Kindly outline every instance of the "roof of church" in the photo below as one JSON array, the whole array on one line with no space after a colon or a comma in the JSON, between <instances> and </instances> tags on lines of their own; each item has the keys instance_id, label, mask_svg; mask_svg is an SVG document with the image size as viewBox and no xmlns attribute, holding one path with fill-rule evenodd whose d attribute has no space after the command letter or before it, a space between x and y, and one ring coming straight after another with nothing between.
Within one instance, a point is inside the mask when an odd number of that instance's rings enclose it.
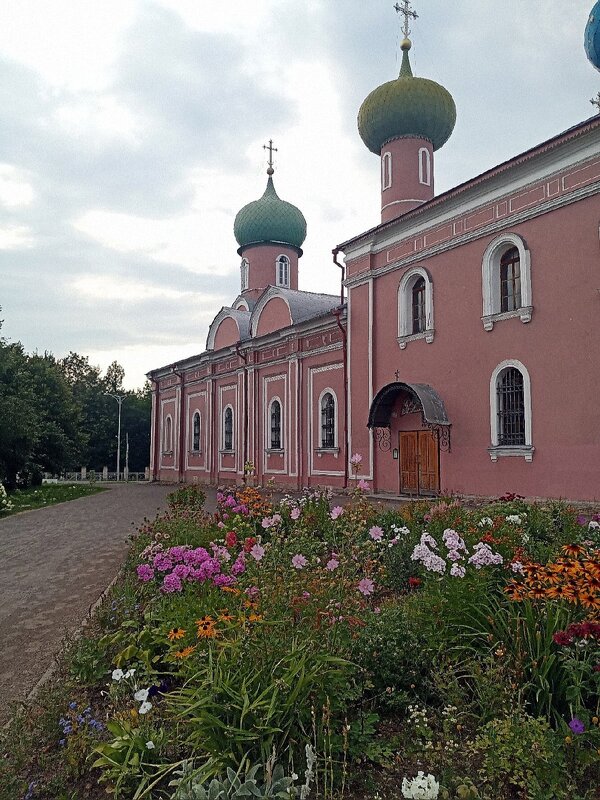
<instances>
[{"instance_id":1,"label":"roof of church","mask_svg":"<svg viewBox=\"0 0 600 800\"><path fill-rule=\"evenodd\" d=\"M454 128L456 120L456 107L451 94L442 86L434 81L413 76L408 53L411 47L411 41L406 37L402 43L403 57L401 70L398 78L383 84L370 93L361 106L358 116L358 124L359 134L370 151L379 155L384 144L392 139L412 136L430 140L434 150L441 148L449 138Z\"/></svg>"},{"instance_id":2,"label":"roof of church","mask_svg":"<svg viewBox=\"0 0 600 800\"><path fill-rule=\"evenodd\" d=\"M280 296L286 300L290 309L291 316L293 324L304 322L323 315L340 305L340 298L336 295L323 294L277 287L270 287L265 292L271 292L271 296Z\"/></svg>"},{"instance_id":3,"label":"roof of church","mask_svg":"<svg viewBox=\"0 0 600 800\"><path fill-rule=\"evenodd\" d=\"M573 126L543 142L495 166L433 198L398 218L377 225L337 245L334 251L344 251L345 247L368 237L378 231L386 229L412 218L430 209L447 201L451 198L461 194L501 173L528 161L543 153L547 152L600 126L600 113L587 119Z\"/></svg>"},{"instance_id":4,"label":"roof of church","mask_svg":"<svg viewBox=\"0 0 600 800\"><path fill-rule=\"evenodd\" d=\"M306 221L301 211L291 203L280 199L276 192L272 177L272 168L270 169L266 190L261 198L246 205L237 214L234 223L234 235L240 247L239 253L245 247L252 244L267 243L282 243L300 249L306 237L307 228Z\"/></svg>"}]
</instances>

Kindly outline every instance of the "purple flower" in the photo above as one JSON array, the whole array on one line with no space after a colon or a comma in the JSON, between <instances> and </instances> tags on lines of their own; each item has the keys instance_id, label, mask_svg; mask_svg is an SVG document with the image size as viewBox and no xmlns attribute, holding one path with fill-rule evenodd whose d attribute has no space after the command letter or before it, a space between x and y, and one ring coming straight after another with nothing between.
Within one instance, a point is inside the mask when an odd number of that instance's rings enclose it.
<instances>
[{"instance_id":1,"label":"purple flower","mask_svg":"<svg viewBox=\"0 0 600 800\"><path fill-rule=\"evenodd\" d=\"M139 579L144 582L151 581L154 577L154 571L150 565L146 564L142 564L137 567L137 574Z\"/></svg>"},{"instance_id":2,"label":"purple flower","mask_svg":"<svg viewBox=\"0 0 600 800\"><path fill-rule=\"evenodd\" d=\"M153 564L154 568L161 572L165 572L171 569L173 565L171 559L167 557L167 555L163 553L158 553L153 560Z\"/></svg>"},{"instance_id":3,"label":"purple flower","mask_svg":"<svg viewBox=\"0 0 600 800\"><path fill-rule=\"evenodd\" d=\"M330 519L335 520L343 514L343 509L341 506L337 506L332 509L332 510L330 514Z\"/></svg>"},{"instance_id":4,"label":"purple flower","mask_svg":"<svg viewBox=\"0 0 600 800\"><path fill-rule=\"evenodd\" d=\"M357 486L358 490L368 491L370 488L369 484L366 480L362 479L358 481Z\"/></svg>"},{"instance_id":5,"label":"purple flower","mask_svg":"<svg viewBox=\"0 0 600 800\"><path fill-rule=\"evenodd\" d=\"M325 568L329 571L334 571L339 566L339 562L336 558L331 558L327 563Z\"/></svg>"},{"instance_id":6,"label":"purple flower","mask_svg":"<svg viewBox=\"0 0 600 800\"><path fill-rule=\"evenodd\" d=\"M233 507L237 505L237 501L234 497L230 495L225 501L225 506L229 507Z\"/></svg>"},{"instance_id":7,"label":"purple flower","mask_svg":"<svg viewBox=\"0 0 600 800\"><path fill-rule=\"evenodd\" d=\"M265 553L265 548L258 544L255 544L250 550L250 554L255 561L259 562L264 557Z\"/></svg>"},{"instance_id":8,"label":"purple flower","mask_svg":"<svg viewBox=\"0 0 600 800\"><path fill-rule=\"evenodd\" d=\"M273 521L271 517L264 517L261 523L263 529L268 529L272 526L273 522Z\"/></svg>"},{"instance_id":9,"label":"purple flower","mask_svg":"<svg viewBox=\"0 0 600 800\"><path fill-rule=\"evenodd\" d=\"M450 575L456 577L465 578L466 570L464 566L459 565L455 563L451 566Z\"/></svg>"},{"instance_id":10,"label":"purple flower","mask_svg":"<svg viewBox=\"0 0 600 800\"><path fill-rule=\"evenodd\" d=\"M230 571L232 575L238 575L244 573L246 568L245 565L245 556L243 550L233 564Z\"/></svg>"},{"instance_id":11,"label":"purple flower","mask_svg":"<svg viewBox=\"0 0 600 800\"><path fill-rule=\"evenodd\" d=\"M357 453L356 453L352 455L350 459L350 463L354 465L357 465L361 463L363 459L361 454Z\"/></svg>"},{"instance_id":12,"label":"purple flower","mask_svg":"<svg viewBox=\"0 0 600 800\"><path fill-rule=\"evenodd\" d=\"M173 546L168 552L168 557L174 562L180 562L184 560L185 553L188 548L184 546Z\"/></svg>"},{"instance_id":13,"label":"purple flower","mask_svg":"<svg viewBox=\"0 0 600 800\"><path fill-rule=\"evenodd\" d=\"M228 576L221 574L214 576L213 581L214 585L219 587L226 586L230 586L236 582L235 578L231 576Z\"/></svg>"},{"instance_id":14,"label":"purple flower","mask_svg":"<svg viewBox=\"0 0 600 800\"><path fill-rule=\"evenodd\" d=\"M365 596L371 595L374 591L375 586L373 580L367 578L363 578L358 584L358 590Z\"/></svg>"},{"instance_id":15,"label":"purple flower","mask_svg":"<svg viewBox=\"0 0 600 800\"><path fill-rule=\"evenodd\" d=\"M582 515L578 515L576 521L578 525L583 526L587 525L587 521L586 517Z\"/></svg>"},{"instance_id":16,"label":"purple flower","mask_svg":"<svg viewBox=\"0 0 600 800\"><path fill-rule=\"evenodd\" d=\"M176 575L174 573L170 573L164 577L163 584L161 588L164 593L172 593L181 591L182 587L181 579Z\"/></svg>"},{"instance_id":17,"label":"purple flower","mask_svg":"<svg viewBox=\"0 0 600 800\"><path fill-rule=\"evenodd\" d=\"M384 533L382 528L378 526L374 526L369 530L369 534L372 539L376 541L380 541L383 537L383 533Z\"/></svg>"},{"instance_id":18,"label":"purple flower","mask_svg":"<svg viewBox=\"0 0 600 800\"><path fill-rule=\"evenodd\" d=\"M294 507L291 511L290 515L291 519L296 520L300 517L301 513L301 509L298 507Z\"/></svg>"},{"instance_id":19,"label":"purple flower","mask_svg":"<svg viewBox=\"0 0 600 800\"><path fill-rule=\"evenodd\" d=\"M568 725L571 730L573 734L578 735L584 733L585 729L585 725L580 719L576 718L572 718Z\"/></svg>"},{"instance_id":20,"label":"purple flower","mask_svg":"<svg viewBox=\"0 0 600 800\"><path fill-rule=\"evenodd\" d=\"M306 558L301 554L296 554L292 559L291 563L296 569L301 570L306 566L308 562Z\"/></svg>"},{"instance_id":21,"label":"purple flower","mask_svg":"<svg viewBox=\"0 0 600 800\"><path fill-rule=\"evenodd\" d=\"M185 580L189 575L191 571L190 567L184 564L177 564L173 570L173 574L180 578L181 580Z\"/></svg>"}]
</instances>

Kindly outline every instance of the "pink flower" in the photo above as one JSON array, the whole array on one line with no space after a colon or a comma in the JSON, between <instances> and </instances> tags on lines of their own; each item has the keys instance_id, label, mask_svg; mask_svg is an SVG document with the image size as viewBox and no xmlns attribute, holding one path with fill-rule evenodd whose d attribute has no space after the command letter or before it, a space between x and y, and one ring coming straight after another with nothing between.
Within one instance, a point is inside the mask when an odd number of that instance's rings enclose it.
<instances>
[{"instance_id":1,"label":"pink flower","mask_svg":"<svg viewBox=\"0 0 600 800\"><path fill-rule=\"evenodd\" d=\"M173 565L171 560L163 553L158 553L153 560L153 564L154 568L161 572L165 572L171 569Z\"/></svg>"},{"instance_id":2,"label":"pink flower","mask_svg":"<svg viewBox=\"0 0 600 800\"><path fill-rule=\"evenodd\" d=\"M294 507L291 511L290 515L291 519L296 520L300 517L301 513L301 509L298 507Z\"/></svg>"},{"instance_id":3,"label":"pink flower","mask_svg":"<svg viewBox=\"0 0 600 800\"><path fill-rule=\"evenodd\" d=\"M383 537L383 533L384 533L382 528L378 526L374 526L369 530L369 534L374 541L380 541Z\"/></svg>"},{"instance_id":4,"label":"pink flower","mask_svg":"<svg viewBox=\"0 0 600 800\"><path fill-rule=\"evenodd\" d=\"M361 454L357 453L353 454L350 460L350 464L357 465L361 464L363 459Z\"/></svg>"},{"instance_id":5,"label":"pink flower","mask_svg":"<svg viewBox=\"0 0 600 800\"><path fill-rule=\"evenodd\" d=\"M174 569L172 574L173 574L180 578L181 580L185 580L189 575L192 569L188 566L183 564L178 564Z\"/></svg>"},{"instance_id":6,"label":"pink flower","mask_svg":"<svg viewBox=\"0 0 600 800\"><path fill-rule=\"evenodd\" d=\"M144 582L151 581L154 577L154 571L150 565L146 564L142 564L137 567L137 574L139 579Z\"/></svg>"},{"instance_id":7,"label":"pink flower","mask_svg":"<svg viewBox=\"0 0 600 800\"><path fill-rule=\"evenodd\" d=\"M260 594L260 589L256 586L250 586L245 590L245 594L252 599L256 597Z\"/></svg>"},{"instance_id":8,"label":"pink flower","mask_svg":"<svg viewBox=\"0 0 600 800\"><path fill-rule=\"evenodd\" d=\"M162 590L165 593L172 593L181 591L182 587L181 579L173 573L172 573L165 576L163 581Z\"/></svg>"},{"instance_id":9,"label":"pink flower","mask_svg":"<svg viewBox=\"0 0 600 800\"><path fill-rule=\"evenodd\" d=\"M358 589L364 596L368 596L373 594L375 586L373 580L367 578L363 578L358 584Z\"/></svg>"},{"instance_id":10,"label":"pink flower","mask_svg":"<svg viewBox=\"0 0 600 800\"><path fill-rule=\"evenodd\" d=\"M273 523L273 522L272 518L268 517L264 517L261 523L261 524L264 529L266 529L270 528Z\"/></svg>"},{"instance_id":11,"label":"pink flower","mask_svg":"<svg viewBox=\"0 0 600 800\"><path fill-rule=\"evenodd\" d=\"M258 544L256 544L249 550L250 554L255 561L260 562L263 557L265 553L265 548Z\"/></svg>"},{"instance_id":12,"label":"pink flower","mask_svg":"<svg viewBox=\"0 0 600 800\"><path fill-rule=\"evenodd\" d=\"M219 521L217 525L217 527L221 529L225 528L225 523L221 521Z\"/></svg>"},{"instance_id":13,"label":"pink flower","mask_svg":"<svg viewBox=\"0 0 600 800\"><path fill-rule=\"evenodd\" d=\"M291 563L296 569L301 570L306 566L308 562L306 558L301 554L296 554L292 559Z\"/></svg>"},{"instance_id":14,"label":"pink flower","mask_svg":"<svg viewBox=\"0 0 600 800\"><path fill-rule=\"evenodd\" d=\"M339 562L336 558L331 558L327 563L325 568L329 571L334 571L339 566Z\"/></svg>"},{"instance_id":15,"label":"pink flower","mask_svg":"<svg viewBox=\"0 0 600 800\"><path fill-rule=\"evenodd\" d=\"M343 509L341 506L337 506L332 509L332 510L330 514L330 519L335 520L343 514Z\"/></svg>"},{"instance_id":16,"label":"pink flower","mask_svg":"<svg viewBox=\"0 0 600 800\"><path fill-rule=\"evenodd\" d=\"M357 482L357 487L359 490L368 491L370 488L369 483L363 479L362 479Z\"/></svg>"}]
</instances>

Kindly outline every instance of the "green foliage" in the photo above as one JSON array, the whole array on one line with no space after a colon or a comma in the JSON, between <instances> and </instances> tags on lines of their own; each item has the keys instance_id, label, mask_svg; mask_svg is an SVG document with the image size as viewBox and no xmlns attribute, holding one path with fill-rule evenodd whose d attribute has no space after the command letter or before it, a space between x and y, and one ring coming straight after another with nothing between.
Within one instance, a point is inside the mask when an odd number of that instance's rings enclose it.
<instances>
[{"instance_id":1,"label":"green foliage","mask_svg":"<svg viewBox=\"0 0 600 800\"><path fill-rule=\"evenodd\" d=\"M484 797L492 799L518 796L528 800L557 800L568 797L565 791L563 779L565 768L564 754L546 719L521 714L510 717L490 721L482 730L473 745L473 749L482 759L482 765L479 771L480 780L483 785Z\"/></svg>"},{"instance_id":2,"label":"green foliage","mask_svg":"<svg viewBox=\"0 0 600 800\"><path fill-rule=\"evenodd\" d=\"M204 784L194 777L194 771L190 769L190 765L186 763L178 772L178 777L168 785L178 787L170 800L238 800L249 797L260 798L277 798L286 799L290 797L294 779L286 777L282 765L276 765L272 771L265 769L260 765L253 766L243 774L240 767L237 772L230 768L226 769L226 777L215 777L208 783ZM257 773L265 771L265 778L260 783L257 777Z\"/></svg>"},{"instance_id":3,"label":"green foliage","mask_svg":"<svg viewBox=\"0 0 600 800\"><path fill-rule=\"evenodd\" d=\"M83 637L75 643L70 660L70 670L73 676L80 682L86 685L93 685L101 682L109 670L110 664L105 648L96 637Z\"/></svg>"},{"instance_id":4,"label":"green foliage","mask_svg":"<svg viewBox=\"0 0 600 800\"><path fill-rule=\"evenodd\" d=\"M167 496L167 501L169 509L176 515L185 511L187 513L202 512L206 501L206 494L199 485L189 485L181 487Z\"/></svg>"}]
</instances>

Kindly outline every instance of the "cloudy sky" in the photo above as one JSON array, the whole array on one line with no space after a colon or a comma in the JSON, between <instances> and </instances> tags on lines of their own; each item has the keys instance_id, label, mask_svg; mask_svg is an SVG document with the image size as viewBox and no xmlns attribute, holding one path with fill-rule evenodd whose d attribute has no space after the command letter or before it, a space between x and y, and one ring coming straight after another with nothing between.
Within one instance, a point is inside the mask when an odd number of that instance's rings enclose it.
<instances>
[{"instance_id":1,"label":"cloudy sky","mask_svg":"<svg viewBox=\"0 0 600 800\"><path fill-rule=\"evenodd\" d=\"M22 341L28 351L80 352L104 369L115 358L125 367L127 387L141 386L146 371L203 350L210 320L239 293L239 259L232 229L235 212L264 192L266 163L262 146L271 136L278 148L275 181L279 195L301 207L309 224L301 267L301 289L338 293L339 271L330 263L333 246L378 222L379 162L362 144L356 130L356 112L369 91L398 74L400 27L390 0L293 0L7 0L0 11L0 300L5 338ZM594 0L412 0L420 18L413 24L412 71L443 83L455 97L459 117L453 137L436 156L436 191L443 191L593 115L589 101L600 89L600 76L585 59L582 34Z\"/></svg>"}]
</instances>

